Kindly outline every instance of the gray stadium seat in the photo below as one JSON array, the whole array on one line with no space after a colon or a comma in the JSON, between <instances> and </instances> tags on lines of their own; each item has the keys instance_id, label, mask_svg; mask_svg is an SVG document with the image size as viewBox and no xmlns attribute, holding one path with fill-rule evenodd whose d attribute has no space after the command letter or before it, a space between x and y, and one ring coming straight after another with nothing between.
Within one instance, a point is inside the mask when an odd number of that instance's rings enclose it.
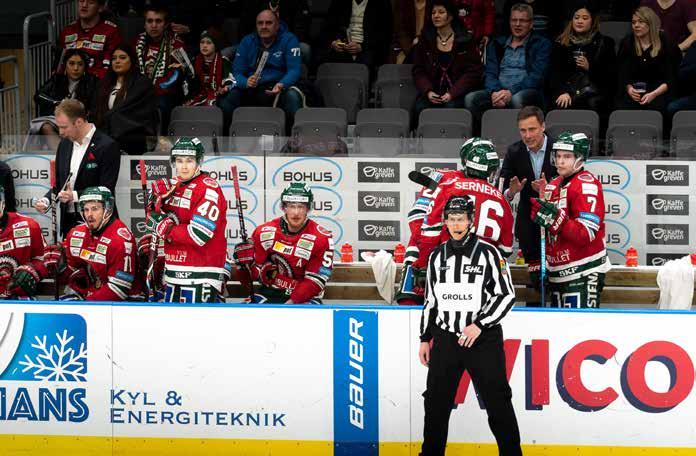
<instances>
[{"instance_id":1,"label":"gray stadium seat","mask_svg":"<svg viewBox=\"0 0 696 456\"><path fill-rule=\"evenodd\" d=\"M600 23L600 31L602 34L612 38L615 42L615 51L618 51L619 45L622 40L631 30L631 23L626 21L604 21Z\"/></svg>"},{"instance_id":2,"label":"gray stadium seat","mask_svg":"<svg viewBox=\"0 0 696 456\"><path fill-rule=\"evenodd\" d=\"M418 141L418 153L448 157L459 157L459 148L464 141L471 136L473 118L471 114L467 109L429 108L422 111L419 118L416 134Z\"/></svg>"},{"instance_id":3,"label":"gray stadium seat","mask_svg":"<svg viewBox=\"0 0 696 456\"><path fill-rule=\"evenodd\" d=\"M287 148L289 152L307 155L329 155L346 152L344 143L339 137L347 137L347 115L344 109L338 108L300 108L295 115L295 120L292 130L292 135Z\"/></svg>"},{"instance_id":4,"label":"gray stadium seat","mask_svg":"<svg viewBox=\"0 0 696 456\"><path fill-rule=\"evenodd\" d=\"M353 63L322 63L317 71L316 85L322 96L325 106L342 108L346 111L349 123L355 123L358 111L367 106L369 83L369 70L366 65Z\"/></svg>"},{"instance_id":5,"label":"gray stadium seat","mask_svg":"<svg viewBox=\"0 0 696 456\"><path fill-rule=\"evenodd\" d=\"M229 133L230 137L230 146L233 153L249 153L269 151L277 152L280 148L285 134L285 114L282 109L275 107L239 107L234 112ZM263 134L274 138L271 144L260 141Z\"/></svg>"},{"instance_id":6,"label":"gray stadium seat","mask_svg":"<svg viewBox=\"0 0 696 456\"><path fill-rule=\"evenodd\" d=\"M178 106L173 109L171 116L171 121L187 120L200 121L207 121L213 123L217 129L217 135L219 136L223 134L223 114L221 109L215 106Z\"/></svg>"},{"instance_id":7,"label":"gray stadium seat","mask_svg":"<svg viewBox=\"0 0 696 456\"><path fill-rule=\"evenodd\" d=\"M659 111L643 110L617 110L610 113L609 124L606 136L607 154L616 158L637 159L648 159L657 157L662 149L662 115Z\"/></svg>"},{"instance_id":8,"label":"gray stadium seat","mask_svg":"<svg viewBox=\"0 0 696 456\"><path fill-rule=\"evenodd\" d=\"M375 84L375 106L385 108L401 108L410 111L414 106L418 93L412 78L405 78L407 79L377 81Z\"/></svg>"},{"instance_id":9,"label":"gray stadium seat","mask_svg":"<svg viewBox=\"0 0 696 456\"><path fill-rule=\"evenodd\" d=\"M202 141L206 151L212 151L216 156L219 152L218 138L221 132L221 126L219 127L209 120L174 120L170 122L168 129L168 134L172 139L173 143L179 137L183 136L196 137Z\"/></svg>"},{"instance_id":10,"label":"gray stadium seat","mask_svg":"<svg viewBox=\"0 0 696 456\"><path fill-rule=\"evenodd\" d=\"M355 141L354 153L359 154L366 154L376 156L392 156L402 153L407 153L407 146L406 139L410 133L410 115L408 111L398 108L377 108L375 109L364 109L358 112L356 125L354 133Z\"/></svg>"},{"instance_id":11,"label":"gray stadium seat","mask_svg":"<svg viewBox=\"0 0 696 456\"><path fill-rule=\"evenodd\" d=\"M673 122L671 132L671 147L672 155L677 158L686 159L696 159L696 111L680 111L675 114L673 118Z\"/></svg>"},{"instance_id":12,"label":"gray stadium seat","mask_svg":"<svg viewBox=\"0 0 696 456\"><path fill-rule=\"evenodd\" d=\"M412 79L412 74L413 64L384 64L379 67L377 75L377 81L399 80L406 79Z\"/></svg>"},{"instance_id":13,"label":"gray stadium seat","mask_svg":"<svg viewBox=\"0 0 696 456\"><path fill-rule=\"evenodd\" d=\"M599 145L599 116L595 111L585 110L571 110L573 109L564 110L560 109L549 112L546 118L546 131L551 136L556 137L561 133L565 131L569 131L573 133L584 133L591 139L592 143L590 155L598 155L600 150Z\"/></svg>"},{"instance_id":14,"label":"gray stadium seat","mask_svg":"<svg viewBox=\"0 0 696 456\"><path fill-rule=\"evenodd\" d=\"M520 109L489 109L482 115L481 137L493 141L496 146L497 153L501 159L505 156L508 147L521 139L517 125L517 116Z\"/></svg>"}]
</instances>

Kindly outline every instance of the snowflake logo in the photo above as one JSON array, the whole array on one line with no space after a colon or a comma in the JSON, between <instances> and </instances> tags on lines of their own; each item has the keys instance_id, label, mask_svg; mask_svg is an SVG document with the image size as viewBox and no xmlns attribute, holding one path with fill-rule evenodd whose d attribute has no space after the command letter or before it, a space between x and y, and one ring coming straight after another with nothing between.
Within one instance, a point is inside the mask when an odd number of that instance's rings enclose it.
<instances>
[{"instance_id":1,"label":"snowflake logo","mask_svg":"<svg viewBox=\"0 0 696 456\"><path fill-rule=\"evenodd\" d=\"M39 352L33 359L25 354L24 361L19 362L20 366L25 366L22 372L30 371L36 380L57 381L86 381L87 350L84 342L80 343L79 351L69 347L70 343L74 340L74 336L69 336L68 331L64 330L62 334L55 333L56 342L48 347L46 335L34 337L35 342L30 346Z\"/></svg>"}]
</instances>

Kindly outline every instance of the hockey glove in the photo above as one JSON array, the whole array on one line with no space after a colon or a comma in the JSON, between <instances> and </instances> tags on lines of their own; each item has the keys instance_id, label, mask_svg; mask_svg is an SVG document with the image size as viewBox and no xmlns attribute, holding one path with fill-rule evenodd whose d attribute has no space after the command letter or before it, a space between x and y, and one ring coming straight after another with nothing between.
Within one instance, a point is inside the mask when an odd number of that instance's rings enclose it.
<instances>
[{"instance_id":1,"label":"hockey glove","mask_svg":"<svg viewBox=\"0 0 696 456\"><path fill-rule=\"evenodd\" d=\"M56 271L60 274L65 270L66 264L65 250L62 244L51 244L46 246L44 252L44 264L47 269L52 273Z\"/></svg>"},{"instance_id":2,"label":"hockey glove","mask_svg":"<svg viewBox=\"0 0 696 456\"><path fill-rule=\"evenodd\" d=\"M163 214L158 212L151 212L146 223L146 228L153 233L155 233L161 238L166 240L169 233L175 226L179 224L179 220L174 213Z\"/></svg>"},{"instance_id":3,"label":"hockey glove","mask_svg":"<svg viewBox=\"0 0 696 456\"><path fill-rule=\"evenodd\" d=\"M531 204L531 211L530 216L533 222L549 230L549 232L555 235L560 231L563 225L567 220L567 214L564 209L560 209L550 202L544 201L538 198L530 198Z\"/></svg>"},{"instance_id":4,"label":"hockey glove","mask_svg":"<svg viewBox=\"0 0 696 456\"><path fill-rule=\"evenodd\" d=\"M243 241L235 245L233 253L233 257L237 265L242 265L249 266L254 263L254 248L253 243L249 240Z\"/></svg>"},{"instance_id":5,"label":"hockey glove","mask_svg":"<svg viewBox=\"0 0 696 456\"><path fill-rule=\"evenodd\" d=\"M265 286L269 287L273 285L275 277L278 273L278 269L276 265L270 262L268 262L259 268L259 279L261 283Z\"/></svg>"},{"instance_id":6,"label":"hockey glove","mask_svg":"<svg viewBox=\"0 0 696 456\"><path fill-rule=\"evenodd\" d=\"M32 265L27 264L19 267L15 270L8 288L10 295L23 296L34 296L36 293L38 284L41 280L40 275Z\"/></svg>"},{"instance_id":7,"label":"hockey glove","mask_svg":"<svg viewBox=\"0 0 696 456\"><path fill-rule=\"evenodd\" d=\"M14 258L7 256L0 256L0 287L5 288L10 281L15 270L18 266L17 262Z\"/></svg>"},{"instance_id":8,"label":"hockey glove","mask_svg":"<svg viewBox=\"0 0 696 456\"><path fill-rule=\"evenodd\" d=\"M88 265L87 267L82 267L74 271L70 276L68 280L68 285L80 298L84 299L89 295L93 288L101 288L101 283L92 267Z\"/></svg>"},{"instance_id":9,"label":"hockey glove","mask_svg":"<svg viewBox=\"0 0 696 456\"><path fill-rule=\"evenodd\" d=\"M146 234L137 240L137 253L139 258L144 258L148 259L153 246L152 245L152 234Z\"/></svg>"},{"instance_id":10,"label":"hockey glove","mask_svg":"<svg viewBox=\"0 0 696 456\"><path fill-rule=\"evenodd\" d=\"M151 191L148 198L149 202L156 212L161 212L161 205L172 195L176 188L176 180L163 178L156 181L151 184Z\"/></svg>"},{"instance_id":11,"label":"hockey glove","mask_svg":"<svg viewBox=\"0 0 696 456\"><path fill-rule=\"evenodd\" d=\"M531 260L528 265L528 271L531 285L535 290L540 290L540 261L536 260Z\"/></svg>"}]
</instances>

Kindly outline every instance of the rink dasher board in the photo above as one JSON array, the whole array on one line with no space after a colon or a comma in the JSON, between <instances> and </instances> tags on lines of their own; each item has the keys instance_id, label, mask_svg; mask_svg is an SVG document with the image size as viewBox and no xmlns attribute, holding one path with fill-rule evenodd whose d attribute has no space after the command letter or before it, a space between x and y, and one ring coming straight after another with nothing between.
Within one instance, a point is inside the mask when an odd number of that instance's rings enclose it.
<instances>
[{"instance_id":1,"label":"rink dasher board","mask_svg":"<svg viewBox=\"0 0 696 456\"><path fill-rule=\"evenodd\" d=\"M0 454L107 454L271 454L417 454L423 423L422 395L427 371L417 360L420 309L377 306L252 306L240 304L174 306L158 304L6 303L0 309ZM694 454L696 436L686 423L693 422L695 406L693 354L696 344L691 335L696 315L688 312L584 311L547 311L513 310L504 323L511 388L526 454ZM496 454L485 416L471 386L460 391L450 426L450 454ZM39 380L34 367L23 373L19 362L40 361L36 347L45 335L53 354L84 344L82 378ZM72 340L62 348L59 341Z\"/></svg>"}]
</instances>

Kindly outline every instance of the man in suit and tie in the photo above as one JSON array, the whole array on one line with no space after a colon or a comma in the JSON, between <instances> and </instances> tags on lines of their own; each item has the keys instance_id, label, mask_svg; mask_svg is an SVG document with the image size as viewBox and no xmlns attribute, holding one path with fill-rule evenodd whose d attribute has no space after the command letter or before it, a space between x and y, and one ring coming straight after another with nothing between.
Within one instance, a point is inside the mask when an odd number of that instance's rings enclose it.
<instances>
[{"instance_id":1,"label":"man in suit and tie","mask_svg":"<svg viewBox=\"0 0 696 456\"><path fill-rule=\"evenodd\" d=\"M57 196L61 204L60 231L63 238L71 228L82 222L77 205L80 192L88 187L103 186L109 188L114 195L120 167L120 154L118 145L113 139L97 130L93 124L88 122L85 107L80 101L73 99L66 99L57 106L55 111L56 123L62 138L56 154L56 184L59 191ZM50 192L35 203L34 208L41 212L46 212L50 207ZM72 175L68 182L67 178L71 171Z\"/></svg>"},{"instance_id":2,"label":"man in suit and tie","mask_svg":"<svg viewBox=\"0 0 696 456\"><path fill-rule=\"evenodd\" d=\"M504 194L508 201L512 201L518 192L520 195L515 224L515 235L528 266L531 280L535 287L539 289L540 257L540 229L530 218L530 198L539 197L539 191L544 189L546 182L554 178L557 174L556 168L551 164L551 146L554 140L545 134L544 112L536 106L528 106L521 109L517 119L521 140L509 146L502 166L501 175L504 179ZM527 303L527 307L540 305L538 303Z\"/></svg>"}]
</instances>

